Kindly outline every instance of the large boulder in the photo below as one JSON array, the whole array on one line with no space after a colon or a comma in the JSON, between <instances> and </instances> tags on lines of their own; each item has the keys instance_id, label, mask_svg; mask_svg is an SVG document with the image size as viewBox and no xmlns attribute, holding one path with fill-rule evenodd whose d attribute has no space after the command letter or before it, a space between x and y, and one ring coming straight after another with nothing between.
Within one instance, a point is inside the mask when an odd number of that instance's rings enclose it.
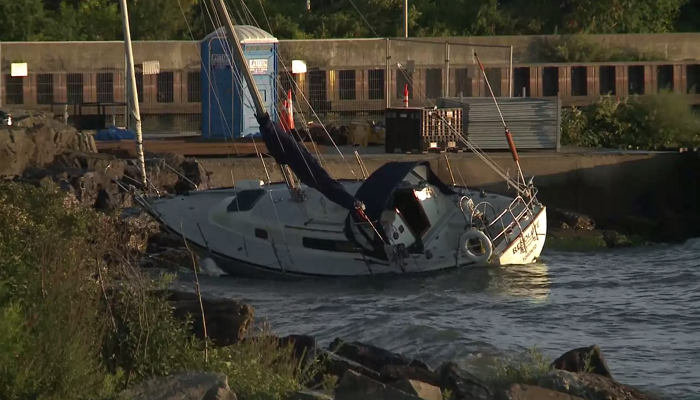
<instances>
[{"instance_id":1,"label":"large boulder","mask_svg":"<svg viewBox=\"0 0 700 400\"><path fill-rule=\"evenodd\" d=\"M578 348L568 351L551 363L551 367L557 369L575 373L583 372L594 373L612 379L612 375L600 348L596 345Z\"/></svg>"},{"instance_id":2,"label":"large boulder","mask_svg":"<svg viewBox=\"0 0 700 400\"><path fill-rule=\"evenodd\" d=\"M0 177L13 177L21 175L27 167L43 167L53 162L57 155L70 148L79 149L80 136L75 128L57 121L51 113L12 109L13 125L0 127Z\"/></svg>"},{"instance_id":3,"label":"large boulder","mask_svg":"<svg viewBox=\"0 0 700 400\"><path fill-rule=\"evenodd\" d=\"M166 294L169 301L174 308L174 315L184 320L189 316L192 321L192 331L197 338L204 339L204 321L206 325L207 337L217 346L226 346L238 343L244 339L253 321L254 315L254 310L252 306L233 299L204 297L200 306L200 300L196 293L171 291ZM202 307L204 311L204 318L202 318Z\"/></svg>"},{"instance_id":4,"label":"large boulder","mask_svg":"<svg viewBox=\"0 0 700 400\"><path fill-rule=\"evenodd\" d=\"M573 373L566 371L554 369L538 380L538 386L544 388L590 400L659 400L660 397L620 383L600 375L591 373Z\"/></svg>"},{"instance_id":5,"label":"large boulder","mask_svg":"<svg viewBox=\"0 0 700 400\"><path fill-rule=\"evenodd\" d=\"M353 371L346 371L336 389L335 396L335 400L355 400L359 399L368 400L434 400L434 397L427 398L423 398L416 395L407 393L397 388L379 382ZM431 391L425 390L428 394L433 394L435 390Z\"/></svg>"},{"instance_id":6,"label":"large boulder","mask_svg":"<svg viewBox=\"0 0 700 400\"><path fill-rule=\"evenodd\" d=\"M208 373L200 372L185 372L167 377L160 377L149 380L136 385L120 393L117 397L118 400L236 400L238 396L230 389L226 375L220 374Z\"/></svg>"}]
</instances>

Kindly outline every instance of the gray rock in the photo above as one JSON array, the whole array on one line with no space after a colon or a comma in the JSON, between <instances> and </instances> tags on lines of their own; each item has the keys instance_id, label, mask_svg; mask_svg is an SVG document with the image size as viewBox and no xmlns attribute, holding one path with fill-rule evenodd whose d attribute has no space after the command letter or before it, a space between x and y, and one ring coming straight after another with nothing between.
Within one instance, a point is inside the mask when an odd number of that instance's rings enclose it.
<instances>
[{"instance_id":1,"label":"gray rock","mask_svg":"<svg viewBox=\"0 0 700 400\"><path fill-rule=\"evenodd\" d=\"M421 398L404 392L398 389L386 385L353 371L347 370L343 376L338 387L336 388L335 399L340 400L420 400Z\"/></svg>"},{"instance_id":2,"label":"gray rock","mask_svg":"<svg viewBox=\"0 0 700 400\"><path fill-rule=\"evenodd\" d=\"M510 388L498 399L505 400L584 400L583 398L539 387L522 384L515 384Z\"/></svg>"},{"instance_id":3,"label":"gray rock","mask_svg":"<svg viewBox=\"0 0 700 400\"><path fill-rule=\"evenodd\" d=\"M551 367L553 368L575 373L584 372L594 373L612 379L612 375L603 355L601 349L596 345L593 346L577 348L567 352L552 362Z\"/></svg>"},{"instance_id":4,"label":"gray rock","mask_svg":"<svg viewBox=\"0 0 700 400\"><path fill-rule=\"evenodd\" d=\"M442 400L443 398L442 392L440 388L431 384L415 380L403 379L388 385L404 392L426 400Z\"/></svg>"},{"instance_id":5,"label":"gray rock","mask_svg":"<svg viewBox=\"0 0 700 400\"><path fill-rule=\"evenodd\" d=\"M333 397L327 394L315 391L307 390L301 390L303 391L296 392L292 394L285 398L285 400L333 400Z\"/></svg>"},{"instance_id":6,"label":"gray rock","mask_svg":"<svg viewBox=\"0 0 700 400\"><path fill-rule=\"evenodd\" d=\"M658 400L660 397L617 382L613 380L597 374L587 373L573 373L561 370L552 370L546 375L540 378L538 382L538 386L560 392L584 398L588 400Z\"/></svg>"},{"instance_id":7,"label":"gray rock","mask_svg":"<svg viewBox=\"0 0 700 400\"><path fill-rule=\"evenodd\" d=\"M221 374L197 372L185 372L168 377L160 377L143 382L128 389L119 394L118 399L121 400L237 400L236 394L230 389L226 376Z\"/></svg>"}]
</instances>

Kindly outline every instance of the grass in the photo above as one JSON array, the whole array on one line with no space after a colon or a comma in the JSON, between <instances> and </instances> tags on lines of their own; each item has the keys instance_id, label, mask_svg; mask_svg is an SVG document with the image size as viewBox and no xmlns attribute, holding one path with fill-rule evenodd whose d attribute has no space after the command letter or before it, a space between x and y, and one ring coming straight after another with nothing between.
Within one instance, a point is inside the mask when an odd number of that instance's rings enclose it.
<instances>
[{"instance_id":1,"label":"grass","mask_svg":"<svg viewBox=\"0 0 700 400\"><path fill-rule=\"evenodd\" d=\"M134 267L142 235L138 232L129 234L119 217L102 214L76 205L53 184L40 187L0 181L0 275L0 398L9 400L30 399L111 399L127 387L155 376L165 376L188 370L221 372L228 376L230 386L243 399L282 399L286 394L297 390L315 373L316 363L304 368L294 359L292 347L279 348L276 339L264 330L242 344L225 348L214 348L192 337L187 322L175 319L168 301L151 293L170 284L168 276L158 280L147 279Z\"/></svg>"},{"instance_id":2,"label":"grass","mask_svg":"<svg viewBox=\"0 0 700 400\"><path fill-rule=\"evenodd\" d=\"M501 386L507 386L518 383L523 384L536 385L539 378L547 374L551 370L550 366L551 362L543 353L541 353L536 346L527 350L522 359L519 356L518 360L510 358L500 359L493 368L493 383Z\"/></svg>"}]
</instances>

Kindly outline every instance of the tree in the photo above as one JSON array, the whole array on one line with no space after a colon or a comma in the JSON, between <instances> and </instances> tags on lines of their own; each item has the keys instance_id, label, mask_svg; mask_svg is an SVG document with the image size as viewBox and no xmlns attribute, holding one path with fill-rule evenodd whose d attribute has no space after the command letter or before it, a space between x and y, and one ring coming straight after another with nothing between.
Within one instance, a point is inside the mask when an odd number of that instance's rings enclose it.
<instances>
[{"instance_id":1,"label":"tree","mask_svg":"<svg viewBox=\"0 0 700 400\"><path fill-rule=\"evenodd\" d=\"M42 0L0 0L0 41L23 41L42 40L41 30L43 25L45 16L43 4Z\"/></svg>"}]
</instances>

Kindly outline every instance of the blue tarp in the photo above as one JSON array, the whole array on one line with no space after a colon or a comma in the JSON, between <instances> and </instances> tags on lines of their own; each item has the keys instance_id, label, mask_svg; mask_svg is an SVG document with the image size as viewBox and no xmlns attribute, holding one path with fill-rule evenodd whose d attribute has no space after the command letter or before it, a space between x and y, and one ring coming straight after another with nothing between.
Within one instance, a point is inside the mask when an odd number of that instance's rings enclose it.
<instances>
[{"instance_id":1,"label":"blue tarp","mask_svg":"<svg viewBox=\"0 0 700 400\"><path fill-rule=\"evenodd\" d=\"M93 138L97 141L123 140L136 140L136 134L132 131L124 129L120 129L113 126L110 126L109 128L98 131Z\"/></svg>"},{"instance_id":2,"label":"blue tarp","mask_svg":"<svg viewBox=\"0 0 700 400\"><path fill-rule=\"evenodd\" d=\"M302 143L297 142L289 133L285 131L279 123L271 120L268 114L255 117L260 125L260 131L268 152L279 165L288 165L302 183L321 192L329 200L349 210L354 210L356 201L355 197L345 190L342 184L331 177L328 173Z\"/></svg>"}]
</instances>

